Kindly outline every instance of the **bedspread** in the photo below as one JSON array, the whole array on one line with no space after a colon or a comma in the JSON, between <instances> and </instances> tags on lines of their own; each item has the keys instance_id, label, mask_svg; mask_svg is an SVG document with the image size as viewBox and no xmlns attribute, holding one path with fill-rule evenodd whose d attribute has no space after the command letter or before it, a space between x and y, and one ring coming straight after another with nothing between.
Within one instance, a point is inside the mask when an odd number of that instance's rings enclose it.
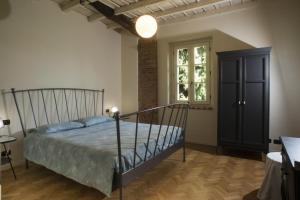
<instances>
[{"instance_id":1,"label":"bedspread","mask_svg":"<svg viewBox=\"0 0 300 200\"><path fill-rule=\"evenodd\" d=\"M26 159L41 165L85 185L95 188L109 196L112 190L112 185L114 173L118 170L118 166L116 126L115 121L110 121L101 124L88 127L48 134L42 133L38 131L34 131L25 138L24 145L24 155ZM125 172L133 167L134 153L134 143L136 123L120 121L122 155L122 165ZM168 128L164 124L161 128L161 134L159 138L156 153L166 148L181 139L181 128L171 126ZM146 151L146 147L150 125L139 123L138 128L136 166L144 159ZM159 130L159 125L152 125L151 135L146 158L152 158Z\"/></svg>"}]
</instances>

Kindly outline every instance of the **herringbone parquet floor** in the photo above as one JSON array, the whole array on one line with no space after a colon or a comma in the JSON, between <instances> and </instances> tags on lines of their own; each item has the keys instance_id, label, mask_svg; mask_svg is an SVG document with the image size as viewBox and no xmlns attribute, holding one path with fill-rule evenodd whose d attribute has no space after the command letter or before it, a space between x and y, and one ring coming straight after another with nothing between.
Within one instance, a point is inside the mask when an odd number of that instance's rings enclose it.
<instances>
[{"instance_id":1,"label":"herringbone parquet floor","mask_svg":"<svg viewBox=\"0 0 300 200\"><path fill-rule=\"evenodd\" d=\"M245 195L258 188L262 181L264 174L264 163L259 161L206 153L193 150L187 150L187 160L185 163L181 162L182 151L180 150L166 160L140 178L129 184L125 189L125 200L243 200ZM77 183L42 167L31 164L29 170L25 170L23 166L16 168L16 171L18 179L15 181L10 171L3 172L2 177L2 199L7 200L103 200L118 199L118 190L114 191L111 198L105 198L100 192Z\"/></svg>"}]
</instances>

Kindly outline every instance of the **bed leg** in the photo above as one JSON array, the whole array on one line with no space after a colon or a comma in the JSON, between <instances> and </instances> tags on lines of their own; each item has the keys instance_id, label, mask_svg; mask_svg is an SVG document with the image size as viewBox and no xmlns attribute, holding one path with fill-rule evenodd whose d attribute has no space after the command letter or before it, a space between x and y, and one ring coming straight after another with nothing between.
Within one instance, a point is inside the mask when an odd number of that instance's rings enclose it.
<instances>
[{"instance_id":1,"label":"bed leg","mask_svg":"<svg viewBox=\"0 0 300 200\"><path fill-rule=\"evenodd\" d=\"M26 158L25 163L26 169L29 169L29 163L27 159Z\"/></svg>"}]
</instances>

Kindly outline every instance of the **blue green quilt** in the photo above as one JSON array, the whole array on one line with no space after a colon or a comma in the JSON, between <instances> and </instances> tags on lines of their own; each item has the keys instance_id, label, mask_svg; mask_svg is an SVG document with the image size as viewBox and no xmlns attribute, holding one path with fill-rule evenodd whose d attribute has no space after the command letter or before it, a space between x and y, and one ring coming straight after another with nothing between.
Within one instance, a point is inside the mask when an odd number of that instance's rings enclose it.
<instances>
[{"instance_id":1,"label":"blue green quilt","mask_svg":"<svg viewBox=\"0 0 300 200\"><path fill-rule=\"evenodd\" d=\"M112 186L114 173L118 170L117 147L116 125L115 121L109 121L104 123L92 126L54 133L45 133L37 129L29 134L25 139L24 144L24 154L25 158L35 163L45 166L45 167L76 181L87 186L92 187L97 189L109 197L112 190ZM122 155L122 166L125 171L133 168L134 143L136 123L120 121ZM161 129L161 134L159 138L156 153L160 152L164 149L181 139L181 128L171 126L168 128L164 124ZM149 131L149 124L145 124L139 123L138 128L137 147L136 166L145 158L147 140ZM146 157L150 159L153 155L159 129L159 125L152 125L151 135L148 149Z\"/></svg>"}]
</instances>

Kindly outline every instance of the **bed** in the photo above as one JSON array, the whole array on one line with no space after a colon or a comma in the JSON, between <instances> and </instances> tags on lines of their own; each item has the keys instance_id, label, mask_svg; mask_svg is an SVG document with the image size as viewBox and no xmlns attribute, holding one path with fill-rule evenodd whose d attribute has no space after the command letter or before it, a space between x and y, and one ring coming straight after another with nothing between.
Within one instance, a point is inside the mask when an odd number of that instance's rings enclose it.
<instances>
[{"instance_id":1,"label":"bed","mask_svg":"<svg viewBox=\"0 0 300 200\"><path fill-rule=\"evenodd\" d=\"M104 90L97 90L70 88L45 88L41 89L16 90L12 88L10 92L13 97L24 137L24 155L26 159L26 167L29 161L36 163L87 186L95 188L109 197L114 188L119 188L121 200L123 198L122 187L154 166L180 148L183 148L183 162L185 158L185 130L188 112L188 104L174 104L153 108L124 115L117 113L112 117L104 116ZM84 124L78 127L50 132L45 131L45 127L60 125L66 123L77 123L84 119L106 119L91 125ZM32 122L27 122L30 117Z\"/></svg>"}]
</instances>

